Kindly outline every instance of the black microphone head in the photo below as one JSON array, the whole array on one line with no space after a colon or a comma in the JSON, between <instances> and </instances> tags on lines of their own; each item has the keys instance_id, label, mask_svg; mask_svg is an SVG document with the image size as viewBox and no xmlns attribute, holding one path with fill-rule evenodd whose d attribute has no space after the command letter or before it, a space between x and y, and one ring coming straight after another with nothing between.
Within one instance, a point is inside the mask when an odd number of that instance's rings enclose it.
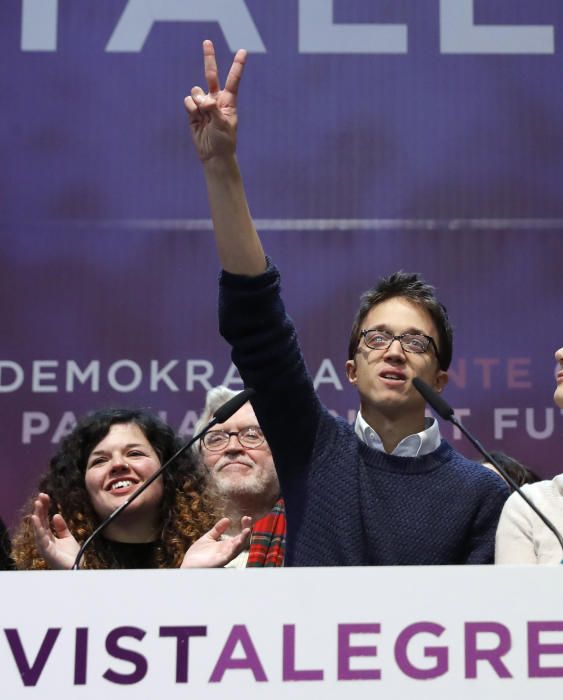
<instances>
[{"instance_id":1,"label":"black microphone head","mask_svg":"<svg viewBox=\"0 0 563 700\"><path fill-rule=\"evenodd\" d=\"M450 421L454 413L453 408L436 392L426 383L416 376L413 380L413 384L415 387L434 411L442 418Z\"/></svg>"},{"instance_id":2,"label":"black microphone head","mask_svg":"<svg viewBox=\"0 0 563 700\"><path fill-rule=\"evenodd\" d=\"M247 388L237 394L217 409L213 416L217 424L218 423L223 423L231 417L235 413L255 394L255 390L251 388Z\"/></svg>"}]
</instances>

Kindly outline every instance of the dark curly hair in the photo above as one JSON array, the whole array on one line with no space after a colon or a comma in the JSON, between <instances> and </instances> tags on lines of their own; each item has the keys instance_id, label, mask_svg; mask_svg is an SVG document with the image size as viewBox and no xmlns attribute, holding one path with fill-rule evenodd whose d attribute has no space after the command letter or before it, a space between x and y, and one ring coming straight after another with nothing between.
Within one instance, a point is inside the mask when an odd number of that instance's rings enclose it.
<instances>
[{"instance_id":1,"label":"dark curly hair","mask_svg":"<svg viewBox=\"0 0 563 700\"><path fill-rule=\"evenodd\" d=\"M381 278L377 284L363 293L360 299L360 304L355 317L350 335L348 351L348 359L353 360L356 354L360 340L360 335L365 317L373 307L382 302L395 297L402 297L426 310L436 326L438 333L438 360L441 370L447 370L451 362L453 347L453 330L449 320L446 308L436 297L434 287L424 281L418 273L410 273L399 271L387 277Z\"/></svg>"},{"instance_id":2,"label":"dark curly hair","mask_svg":"<svg viewBox=\"0 0 563 700\"><path fill-rule=\"evenodd\" d=\"M172 429L158 417L146 410L117 408L97 411L86 416L62 442L58 451L50 461L49 471L40 478L38 491L48 494L51 499L50 518L57 513L61 514L78 543L83 543L101 522L93 508L85 484L85 474L88 457L94 448L107 434L113 424L134 424L139 427L157 454L162 465L183 445ZM180 565L186 551L193 542L213 526L215 516L212 506L205 492L205 481L196 468L189 452L185 452L162 474L163 495L159 511L159 535L154 557L154 568L174 568ZM44 569L48 567L37 550L30 515L34 498L30 500L21 524L13 540L13 556L17 569ZM119 564L103 537L99 537L86 552L83 566L94 569L117 568Z\"/></svg>"}]
</instances>

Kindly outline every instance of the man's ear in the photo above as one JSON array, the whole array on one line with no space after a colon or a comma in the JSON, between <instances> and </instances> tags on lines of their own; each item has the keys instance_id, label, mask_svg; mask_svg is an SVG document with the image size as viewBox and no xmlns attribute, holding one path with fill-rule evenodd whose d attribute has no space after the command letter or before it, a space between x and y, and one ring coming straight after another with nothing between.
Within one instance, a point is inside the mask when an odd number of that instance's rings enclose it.
<instances>
[{"instance_id":1,"label":"man's ear","mask_svg":"<svg viewBox=\"0 0 563 700\"><path fill-rule=\"evenodd\" d=\"M345 365L346 373L348 380L351 384L356 385L357 383L357 377L356 364L355 360L348 360Z\"/></svg>"},{"instance_id":2,"label":"man's ear","mask_svg":"<svg viewBox=\"0 0 563 700\"><path fill-rule=\"evenodd\" d=\"M447 372L441 369L437 371L437 373L433 385L434 390L440 394L446 386L449 380L449 377Z\"/></svg>"}]
</instances>

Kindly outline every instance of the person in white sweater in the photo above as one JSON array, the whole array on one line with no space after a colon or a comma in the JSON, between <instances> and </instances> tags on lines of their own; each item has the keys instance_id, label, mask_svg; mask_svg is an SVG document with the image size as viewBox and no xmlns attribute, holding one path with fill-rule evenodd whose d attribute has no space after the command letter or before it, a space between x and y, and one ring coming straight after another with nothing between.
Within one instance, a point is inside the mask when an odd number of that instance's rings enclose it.
<instances>
[{"instance_id":1,"label":"person in white sweater","mask_svg":"<svg viewBox=\"0 0 563 700\"><path fill-rule=\"evenodd\" d=\"M563 552L557 539L525 501L517 493L513 493L505 503L497 529L495 559L495 564L560 564L563 560ZM543 481L523 486L522 490L555 526L559 531L563 531L563 474L559 474L549 481ZM556 387L553 400L563 410L563 346L554 355L560 366L556 378Z\"/></svg>"}]
</instances>

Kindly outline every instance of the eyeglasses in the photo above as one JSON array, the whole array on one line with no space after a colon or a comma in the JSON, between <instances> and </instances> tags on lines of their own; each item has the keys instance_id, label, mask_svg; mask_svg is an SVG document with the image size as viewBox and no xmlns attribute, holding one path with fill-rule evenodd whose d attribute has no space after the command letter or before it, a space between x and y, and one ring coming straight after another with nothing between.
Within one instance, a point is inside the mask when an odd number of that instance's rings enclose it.
<instances>
[{"instance_id":1,"label":"eyeglasses","mask_svg":"<svg viewBox=\"0 0 563 700\"><path fill-rule=\"evenodd\" d=\"M229 445L231 436L235 436L241 446L250 449L257 448L264 444L265 438L261 429L257 426L249 426L237 432L230 432L222 430L210 430L201 440L203 444L209 451L216 452L224 450Z\"/></svg>"},{"instance_id":2,"label":"eyeglasses","mask_svg":"<svg viewBox=\"0 0 563 700\"><path fill-rule=\"evenodd\" d=\"M394 335L384 330L372 329L365 329L360 332L360 336L363 337L366 346L372 349L380 350L389 348L394 341L398 340L402 348L406 352L420 354L425 353L431 344L438 358L439 358L437 346L433 338L424 334L408 333L398 335Z\"/></svg>"}]
</instances>

